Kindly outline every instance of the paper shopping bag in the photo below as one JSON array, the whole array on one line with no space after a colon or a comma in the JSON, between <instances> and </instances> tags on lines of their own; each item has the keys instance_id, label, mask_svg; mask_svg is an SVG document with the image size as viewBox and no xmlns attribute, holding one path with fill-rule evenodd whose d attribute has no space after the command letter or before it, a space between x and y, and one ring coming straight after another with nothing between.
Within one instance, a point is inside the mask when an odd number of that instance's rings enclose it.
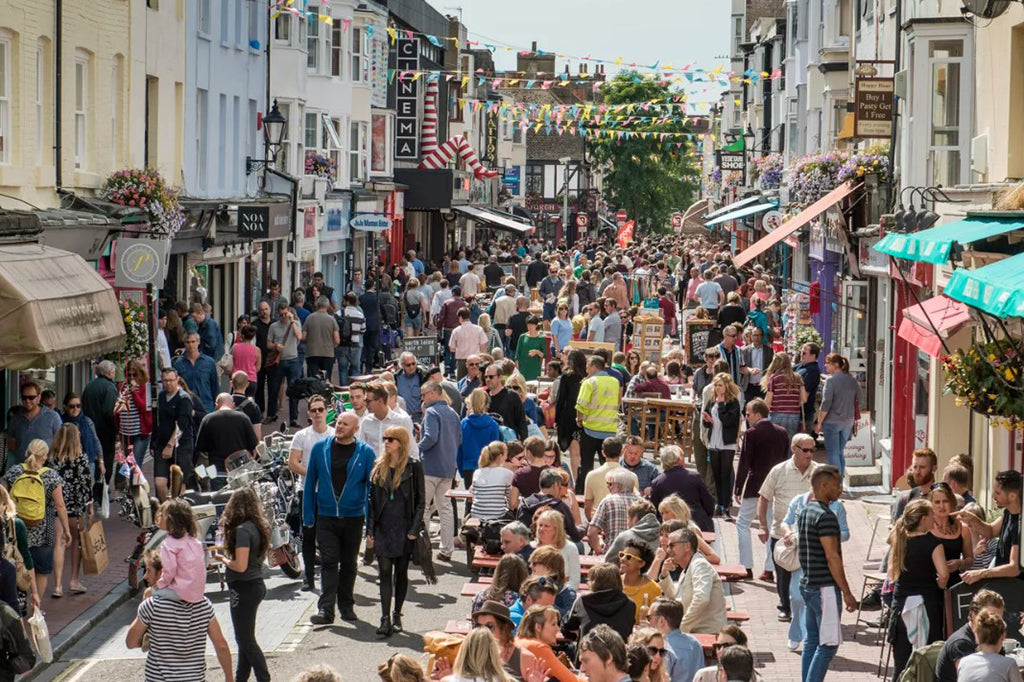
<instances>
[{"instance_id":1,"label":"paper shopping bag","mask_svg":"<svg viewBox=\"0 0 1024 682\"><path fill-rule=\"evenodd\" d=\"M86 575L97 575L102 573L106 568L109 562L108 552L102 522L96 520L88 529L81 534L81 545L83 561L83 570Z\"/></svg>"}]
</instances>

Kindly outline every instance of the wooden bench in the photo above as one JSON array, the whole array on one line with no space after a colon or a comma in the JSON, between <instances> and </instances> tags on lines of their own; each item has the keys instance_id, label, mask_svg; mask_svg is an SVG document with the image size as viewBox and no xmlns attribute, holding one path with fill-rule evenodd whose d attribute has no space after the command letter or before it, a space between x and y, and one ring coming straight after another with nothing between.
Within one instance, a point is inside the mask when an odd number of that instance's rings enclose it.
<instances>
[{"instance_id":1,"label":"wooden bench","mask_svg":"<svg viewBox=\"0 0 1024 682\"><path fill-rule=\"evenodd\" d=\"M713 566L716 572L723 581L736 581L746 579L746 568L740 564L718 564Z\"/></svg>"},{"instance_id":2,"label":"wooden bench","mask_svg":"<svg viewBox=\"0 0 1024 682\"><path fill-rule=\"evenodd\" d=\"M714 651L714 645L717 641L717 634L691 633L698 641L700 643L706 658L712 658Z\"/></svg>"},{"instance_id":3,"label":"wooden bench","mask_svg":"<svg viewBox=\"0 0 1024 682\"><path fill-rule=\"evenodd\" d=\"M735 611L727 611L727 620L733 623L742 623L750 621L750 616L748 613Z\"/></svg>"}]
</instances>

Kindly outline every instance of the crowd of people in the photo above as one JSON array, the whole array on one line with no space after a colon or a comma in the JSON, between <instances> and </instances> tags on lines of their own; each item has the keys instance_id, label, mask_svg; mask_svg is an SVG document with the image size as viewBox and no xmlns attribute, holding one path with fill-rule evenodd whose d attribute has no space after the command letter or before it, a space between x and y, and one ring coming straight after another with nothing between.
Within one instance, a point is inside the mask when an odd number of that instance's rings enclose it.
<instances>
[{"instance_id":1,"label":"crowd of people","mask_svg":"<svg viewBox=\"0 0 1024 682\"><path fill-rule=\"evenodd\" d=\"M225 339L208 305L173 305L160 314L161 388L149 406L146 367L130 362L119 387L113 362L99 362L93 382L64 398L62 413L36 382L22 383L22 407L10 413L0 510L19 559L14 573L0 560L0 598L22 615L37 606L54 575L53 598L64 596L63 572L70 552L70 594L81 593L79 538L107 487L123 485L114 451L153 461L154 490L167 540L146 558L148 593L126 640L148 650L146 679L203 679L205 641L211 640L227 679L271 679L255 633L270 533L252 489L234 490L220 521L224 544L212 557L225 568L238 655L234 663L204 590L208 567L189 504L169 494L174 464L188 484L219 489L229 455L255 449L264 425L281 421L293 432L287 466L299 477L304 591L319 592L313 626L359 619L354 608L358 561L377 565L381 640L401 631L414 563L428 575L453 561L457 550L482 546L500 553L490 584L482 584L467 614L474 625L452 658L439 657L431 670L400 654L379 666L385 681L414 679L699 682L758 679L746 633L732 620L720 569L724 550L715 522L735 522L741 578L776 586L778 622L787 623L789 650L801 653L802 682L823 681L841 641L840 614L859 604L845 573L842 546L848 538L844 449L856 426L862 398L847 359L811 343L787 349L780 283L759 265L738 272L725 245L700 237L648 237L625 249L590 239L568 249L546 249L537 239L495 242L427 264L415 251L389 269L355 274L350 292L338 293L320 275L286 300L276 282ZM884 583L876 596L899 678L916 649L942 640L937 680L976 680L1006 667L993 657L1001 640L1002 599L985 589L975 596L968 625L944 633L942 591L957 583L1019 575L1021 475L999 473L993 490L1003 515L992 521L971 495L971 459L955 458L937 482L935 452L915 451L908 490L894 507ZM649 433L623 417L624 398L680 399L693 408L686 439L650 450ZM330 400L289 390L305 376L345 386L349 403L329 425ZM712 335L699 366L690 366L683 340L688 319L709 320ZM656 355L632 342L649 317L660 317L665 341ZM439 354L428 363L401 348L404 337L436 336ZM766 560L754 566L754 520ZM715 638L709 669L699 636ZM827 463L813 460L821 437ZM461 486L465 504L450 494Z\"/></svg>"}]
</instances>

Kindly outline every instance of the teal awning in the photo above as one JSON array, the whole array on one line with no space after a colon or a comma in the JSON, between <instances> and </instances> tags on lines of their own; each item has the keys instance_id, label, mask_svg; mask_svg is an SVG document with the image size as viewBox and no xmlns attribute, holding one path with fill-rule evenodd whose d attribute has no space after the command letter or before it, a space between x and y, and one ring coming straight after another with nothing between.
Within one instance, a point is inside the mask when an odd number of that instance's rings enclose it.
<instances>
[{"instance_id":1,"label":"teal awning","mask_svg":"<svg viewBox=\"0 0 1024 682\"><path fill-rule=\"evenodd\" d=\"M751 204L763 200L761 196L755 195L726 205L707 214L703 217L706 219L714 218L723 214Z\"/></svg>"},{"instance_id":2,"label":"teal awning","mask_svg":"<svg viewBox=\"0 0 1024 682\"><path fill-rule=\"evenodd\" d=\"M713 225L738 219L757 213L778 208L775 202L766 202L742 208L720 216L706 222L705 225L709 227Z\"/></svg>"},{"instance_id":3,"label":"teal awning","mask_svg":"<svg viewBox=\"0 0 1024 682\"><path fill-rule=\"evenodd\" d=\"M874 250L896 257L912 260L940 264L948 262L950 251L954 243L964 245L1020 229L1024 229L1024 221L1018 218L998 218L968 217L968 218L914 233L889 233L873 246Z\"/></svg>"},{"instance_id":4,"label":"teal awning","mask_svg":"<svg viewBox=\"0 0 1024 682\"><path fill-rule=\"evenodd\" d=\"M1019 254L973 270L960 268L955 271L943 292L948 296L999 317L1024 317L1024 254Z\"/></svg>"}]
</instances>

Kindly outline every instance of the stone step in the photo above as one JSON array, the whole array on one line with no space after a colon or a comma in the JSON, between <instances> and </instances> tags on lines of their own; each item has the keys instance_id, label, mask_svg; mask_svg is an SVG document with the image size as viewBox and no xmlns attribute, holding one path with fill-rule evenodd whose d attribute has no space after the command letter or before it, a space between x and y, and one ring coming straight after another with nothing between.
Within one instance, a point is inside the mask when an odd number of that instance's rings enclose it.
<instances>
[{"instance_id":1,"label":"stone step","mask_svg":"<svg viewBox=\"0 0 1024 682\"><path fill-rule=\"evenodd\" d=\"M846 473L847 477L846 486L854 488L872 486L878 486L882 484L882 469L880 463L870 466L846 467Z\"/></svg>"}]
</instances>

